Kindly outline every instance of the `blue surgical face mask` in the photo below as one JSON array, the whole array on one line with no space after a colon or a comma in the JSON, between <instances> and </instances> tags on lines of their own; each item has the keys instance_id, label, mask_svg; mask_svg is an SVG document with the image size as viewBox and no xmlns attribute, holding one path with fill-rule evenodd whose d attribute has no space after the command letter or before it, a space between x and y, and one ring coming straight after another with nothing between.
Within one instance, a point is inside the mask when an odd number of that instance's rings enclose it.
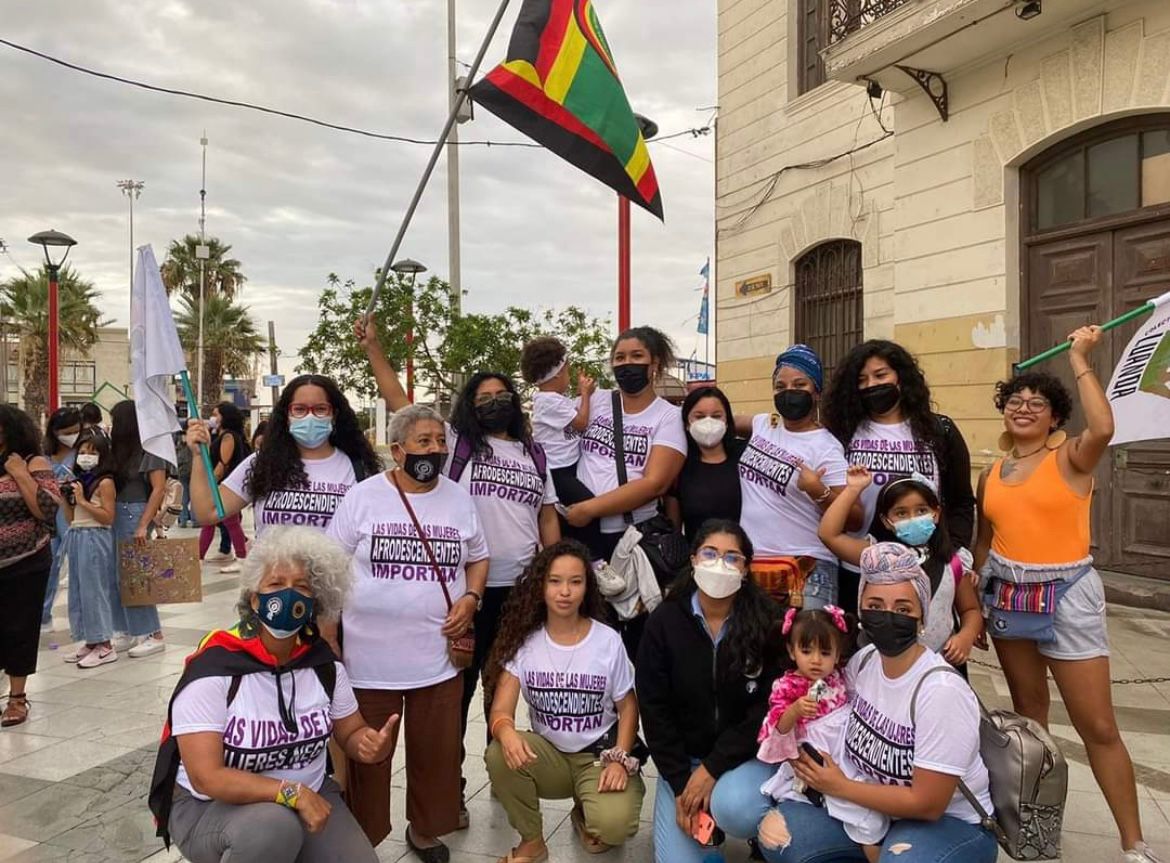
<instances>
[{"instance_id":1,"label":"blue surgical face mask","mask_svg":"<svg viewBox=\"0 0 1170 863\"><path fill-rule=\"evenodd\" d=\"M314 610L314 599L301 593L290 587L275 591L257 593L258 605L257 614L262 625L275 638L282 639L294 636L310 621Z\"/></svg>"},{"instance_id":2,"label":"blue surgical face mask","mask_svg":"<svg viewBox=\"0 0 1170 863\"><path fill-rule=\"evenodd\" d=\"M925 514L893 523L892 527L897 538L900 542L912 547L921 547L926 545L932 537L936 529L936 525L933 516L929 514Z\"/></svg>"},{"instance_id":3,"label":"blue surgical face mask","mask_svg":"<svg viewBox=\"0 0 1170 863\"><path fill-rule=\"evenodd\" d=\"M313 449L322 445L328 440L333 430L333 420L329 418L319 418L311 415L306 417L295 419L291 419L289 425L290 433L297 443L309 449Z\"/></svg>"}]
</instances>

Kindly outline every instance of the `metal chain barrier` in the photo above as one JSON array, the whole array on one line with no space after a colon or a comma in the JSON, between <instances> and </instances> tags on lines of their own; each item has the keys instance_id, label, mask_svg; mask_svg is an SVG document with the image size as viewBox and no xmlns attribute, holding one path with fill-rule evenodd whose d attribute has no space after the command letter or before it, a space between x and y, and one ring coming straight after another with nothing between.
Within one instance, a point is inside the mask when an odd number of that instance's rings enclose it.
<instances>
[{"instance_id":1,"label":"metal chain barrier","mask_svg":"<svg viewBox=\"0 0 1170 863\"><path fill-rule=\"evenodd\" d=\"M1126 685L1157 684L1161 684L1170 683L1170 677L1149 677L1151 678L1117 679L1110 680L1111 685L1117 686ZM985 662L974 658L968 657L968 664L984 668L1002 673L1000 666Z\"/></svg>"}]
</instances>

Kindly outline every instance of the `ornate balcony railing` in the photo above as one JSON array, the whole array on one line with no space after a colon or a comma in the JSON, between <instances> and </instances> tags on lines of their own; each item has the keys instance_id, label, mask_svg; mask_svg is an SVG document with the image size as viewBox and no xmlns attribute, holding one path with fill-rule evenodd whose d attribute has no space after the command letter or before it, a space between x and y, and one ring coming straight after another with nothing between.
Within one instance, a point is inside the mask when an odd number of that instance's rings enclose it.
<instances>
[{"instance_id":1,"label":"ornate balcony railing","mask_svg":"<svg viewBox=\"0 0 1170 863\"><path fill-rule=\"evenodd\" d=\"M830 44L835 44L860 29L875 22L884 16L907 4L911 0L827 0L829 11L828 31Z\"/></svg>"}]
</instances>

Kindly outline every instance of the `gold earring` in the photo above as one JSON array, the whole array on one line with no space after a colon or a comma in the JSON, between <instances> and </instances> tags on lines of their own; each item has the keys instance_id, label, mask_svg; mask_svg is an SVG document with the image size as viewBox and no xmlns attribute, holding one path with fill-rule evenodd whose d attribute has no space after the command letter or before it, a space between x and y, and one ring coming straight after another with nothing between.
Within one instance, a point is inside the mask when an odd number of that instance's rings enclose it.
<instances>
[{"instance_id":1,"label":"gold earring","mask_svg":"<svg viewBox=\"0 0 1170 863\"><path fill-rule=\"evenodd\" d=\"M1051 432L1046 440L1045 445L1048 450L1054 450L1058 449L1064 444L1067 439L1067 433L1061 428Z\"/></svg>"},{"instance_id":2,"label":"gold earring","mask_svg":"<svg viewBox=\"0 0 1170 863\"><path fill-rule=\"evenodd\" d=\"M1010 432L1005 431L1000 434L997 443L997 445L1000 450L1004 452L1010 452L1014 446L1014 439Z\"/></svg>"}]
</instances>

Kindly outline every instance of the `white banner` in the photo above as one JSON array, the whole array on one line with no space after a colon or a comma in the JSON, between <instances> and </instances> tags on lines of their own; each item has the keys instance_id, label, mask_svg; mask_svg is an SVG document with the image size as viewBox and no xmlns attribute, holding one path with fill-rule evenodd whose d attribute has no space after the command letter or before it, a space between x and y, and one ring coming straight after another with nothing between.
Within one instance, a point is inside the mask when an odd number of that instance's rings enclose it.
<instances>
[{"instance_id":1,"label":"white banner","mask_svg":"<svg viewBox=\"0 0 1170 863\"><path fill-rule=\"evenodd\" d=\"M1155 307L1150 317L1144 320L1121 356L1106 392L1113 410L1116 430L1111 444L1116 445L1160 438L1170 438L1170 292L1154 300Z\"/></svg>"}]
</instances>

